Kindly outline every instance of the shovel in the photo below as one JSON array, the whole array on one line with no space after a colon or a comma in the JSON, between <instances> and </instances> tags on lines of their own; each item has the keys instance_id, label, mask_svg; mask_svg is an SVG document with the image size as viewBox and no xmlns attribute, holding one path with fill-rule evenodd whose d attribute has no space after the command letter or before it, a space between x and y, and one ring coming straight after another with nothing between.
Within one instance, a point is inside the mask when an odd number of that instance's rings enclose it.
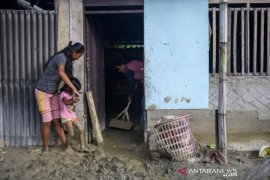
<instances>
[{"instance_id":1,"label":"shovel","mask_svg":"<svg viewBox=\"0 0 270 180\"><path fill-rule=\"evenodd\" d=\"M129 101L127 105L121 113L119 114L109 122L109 127L116 128L120 129L129 130L132 128L133 124L130 120L129 114L128 113L128 109L131 103L131 101Z\"/></svg>"}]
</instances>

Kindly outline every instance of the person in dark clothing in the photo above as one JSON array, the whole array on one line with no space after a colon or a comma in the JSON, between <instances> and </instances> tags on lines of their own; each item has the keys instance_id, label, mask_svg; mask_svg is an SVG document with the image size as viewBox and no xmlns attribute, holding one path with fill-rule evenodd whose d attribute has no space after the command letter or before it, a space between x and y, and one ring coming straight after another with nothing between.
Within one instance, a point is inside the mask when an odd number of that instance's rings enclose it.
<instances>
[{"instance_id":1,"label":"person in dark clothing","mask_svg":"<svg viewBox=\"0 0 270 180\"><path fill-rule=\"evenodd\" d=\"M40 113L42 117L42 133L43 147L43 151L48 152L48 144L50 132L51 121L54 121L56 131L61 141L64 146L66 145L66 137L63 129L60 122L61 119L59 109L60 109L59 104L59 99L57 91L61 80L63 80L66 85L72 90L74 96L80 97L76 87L72 84L71 79L73 75L73 69L72 64L81 57L84 52L84 46L79 43L75 43L74 45L70 42L68 46L62 50L58 52L49 59L46 65L43 73L36 86L35 93Z\"/></svg>"},{"instance_id":2,"label":"person in dark clothing","mask_svg":"<svg viewBox=\"0 0 270 180\"><path fill-rule=\"evenodd\" d=\"M139 89L140 86L142 91L143 91L144 70L144 65L142 61L136 60L132 60L126 64L121 63L121 62L115 65L115 66L120 73L124 74L126 78L128 83L129 91L128 99L130 102L133 98L137 89ZM142 109L141 122L140 122L142 127L144 127L144 97L143 95L141 102Z\"/></svg>"},{"instance_id":3,"label":"person in dark clothing","mask_svg":"<svg viewBox=\"0 0 270 180\"><path fill-rule=\"evenodd\" d=\"M134 95L136 87L137 87L138 83L143 83L144 75L144 66L142 61L136 60L132 60L126 64L120 63L117 65L115 65L115 66L120 73L124 74L127 80L129 87L129 99L131 100Z\"/></svg>"}]
</instances>

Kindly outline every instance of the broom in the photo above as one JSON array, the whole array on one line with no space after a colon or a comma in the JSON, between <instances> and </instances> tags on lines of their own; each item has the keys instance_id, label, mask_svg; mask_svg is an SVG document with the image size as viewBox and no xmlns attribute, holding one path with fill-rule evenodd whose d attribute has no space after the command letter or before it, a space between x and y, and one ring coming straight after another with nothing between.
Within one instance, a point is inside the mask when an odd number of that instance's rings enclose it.
<instances>
[{"instance_id":1,"label":"broom","mask_svg":"<svg viewBox=\"0 0 270 180\"><path fill-rule=\"evenodd\" d=\"M118 114L115 118L111 119L111 121L109 123L109 127L116 128L120 129L129 130L132 128L133 124L130 120L130 118L128 112L129 107L131 103L131 101L129 101L127 105L122 112Z\"/></svg>"}]
</instances>

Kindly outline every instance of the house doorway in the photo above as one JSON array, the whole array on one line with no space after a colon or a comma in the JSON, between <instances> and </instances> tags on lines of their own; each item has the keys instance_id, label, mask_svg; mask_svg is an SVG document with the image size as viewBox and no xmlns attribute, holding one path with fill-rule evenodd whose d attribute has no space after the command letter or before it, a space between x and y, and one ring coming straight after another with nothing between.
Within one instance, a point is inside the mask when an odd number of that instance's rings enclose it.
<instances>
[{"instance_id":1,"label":"house doorway","mask_svg":"<svg viewBox=\"0 0 270 180\"><path fill-rule=\"evenodd\" d=\"M87 84L86 85L87 90L92 90L97 112L101 127L104 130L107 126L109 121L124 109L128 102L128 83L126 78L123 74L119 73L115 67L116 64L123 63L127 63L133 60L137 60L144 61L144 40L143 13L137 13L101 14L86 14L86 29L85 34L86 38L85 42L87 50L86 53L86 73L87 71L86 80ZM129 112L131 120L135 125L139 125L142 109L142 105L141 101L144 93L143 86L138 86L130 107ZM143 130L141 134L143 138Z\"/></svg>"}]
</instances>

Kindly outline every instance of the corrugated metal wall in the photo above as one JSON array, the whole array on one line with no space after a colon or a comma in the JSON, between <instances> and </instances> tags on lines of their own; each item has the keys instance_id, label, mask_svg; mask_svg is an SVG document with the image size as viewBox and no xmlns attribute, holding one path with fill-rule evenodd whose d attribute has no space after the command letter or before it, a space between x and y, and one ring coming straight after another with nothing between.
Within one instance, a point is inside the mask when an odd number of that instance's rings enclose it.
<instances>
[{"instance_id":1,"label":"corrugated metal wall","mask_svg":"<svg viewBox=\"0 0 270 180\"><path fill-rule=\"evenodd\" d=\"M48 59L56 50L56 16L55 12L18 11L10 10L0 10L0 139L4 140L6 145L14 146L37 145L42 144L40 132L41 124L40 116L37 110L34 92L34 88L43 70L44 64ZM55 132L50 139L55 140Z\"/></svg>"}]
</instances>

